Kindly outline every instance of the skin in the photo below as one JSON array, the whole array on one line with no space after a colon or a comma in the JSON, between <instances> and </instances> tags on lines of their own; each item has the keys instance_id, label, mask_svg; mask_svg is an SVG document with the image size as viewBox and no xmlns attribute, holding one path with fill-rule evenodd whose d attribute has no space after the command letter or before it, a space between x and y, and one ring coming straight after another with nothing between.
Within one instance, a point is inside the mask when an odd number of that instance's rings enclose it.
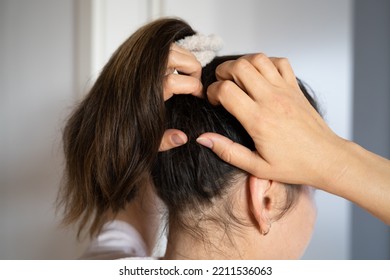
<instances>
[{"instance_id":1,"label":"skin","mask_svg":"<svg viewBox=\"0 0 390 280\"><path fill-rule=\"evenodd\" d=\"M187 219L189 226L201 229L204 236L200 239L185 230L170 228L167 249L164 259L297 259L301 257L311 238L313 230L316 214L311 192L308 187L299 197L297 203L281 218L277 217L284 206L286 195L284 185L278 182L260 179L253 176L244 176L241 180L229 189L229 194L215 201L212 207L208 208L206 213L202 215L196 214L191 219ZM224 204L233 204L233 213L245 225L237 224L226 229L222 224L206 219L209 212L211 217L220 216L226 216Z\"/></svg>"}]
</instances>

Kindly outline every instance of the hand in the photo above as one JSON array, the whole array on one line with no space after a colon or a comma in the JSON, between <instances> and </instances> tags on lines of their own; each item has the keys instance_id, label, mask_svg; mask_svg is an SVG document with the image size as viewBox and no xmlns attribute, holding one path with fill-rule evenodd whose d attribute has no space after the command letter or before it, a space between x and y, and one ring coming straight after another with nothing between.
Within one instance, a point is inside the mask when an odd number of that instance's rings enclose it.
<instances>
[{"instance_id":1,"label":"hand","mask_svg":"<svg viewBox=\"0 0 390 280\"><path fill-rule=\"evenodd\" d=\"M292 69L287 59L283 58L269 58L263 54L245 56L237 60L224 62L216 70L217 81L208 88L207 95L212 104L221 104L233 115L237 118L250 135L254 141L257 151L252 151L220 135L213 133L205 133L198 138L198 142L210 148L222 159L256 176L288 183L319 185L324 169L328 168L334 158L340 156L344 141L332 132L321 117L310 104L304 96L299 87Z\"/></svg>"},{"instance_id":2,"label":"hand","mask_svg":"<svg viewBox=\"0 0 390 280\"><path fill-rule=\"evenodd\" d=\"M201 70L202 68L199 62L192 53L174 44L172 44L167 66L167 72L164 83L164 100L167 100L175 94L191 94L195 96L201 97L202 95ZM176 129L167 129L164 134L160 146L159 151L165 151L185 144L188 140L184 132ZM177 73L174 73L176 69Z\"/></svg>"}]
</instances>

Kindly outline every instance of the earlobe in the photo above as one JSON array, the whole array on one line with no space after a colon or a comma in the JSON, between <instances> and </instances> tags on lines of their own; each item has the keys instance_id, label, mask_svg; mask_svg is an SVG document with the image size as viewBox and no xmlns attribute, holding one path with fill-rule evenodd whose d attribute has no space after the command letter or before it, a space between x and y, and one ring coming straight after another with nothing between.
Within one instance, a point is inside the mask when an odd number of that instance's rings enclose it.
<instances>
[{"instance_id":1,"label":"earlobe","mask_svg":"<svg viewBox=\"0 0 390 280\"><path fill-rule=\"evenodd\" d=\"M269 211L270 211L269 205L270 203L270 199L267 192L270 187L271 187L272 181L268 180L260 179L254 176L250 175L249 178L249 205L253 215L259 227L261 234L265 235L269 232L271 225L270 215Z\"/></svg>"}]
</instances>

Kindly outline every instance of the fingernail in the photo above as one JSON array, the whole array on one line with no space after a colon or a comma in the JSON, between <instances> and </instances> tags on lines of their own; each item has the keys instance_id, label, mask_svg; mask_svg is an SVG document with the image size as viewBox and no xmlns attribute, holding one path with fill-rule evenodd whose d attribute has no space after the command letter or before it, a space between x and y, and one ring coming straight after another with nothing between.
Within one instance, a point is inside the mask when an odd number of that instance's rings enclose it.
<instances>
[{"instance_id":1,"label":"fingernail","mask_svg":"<svg viewBox=\"0 0 390 280\"><path fill-rule=\"evenodd\" d=\"M212 147L213 149L213 143L210 139L206 138L198 138L196 139L197 143L198 143L202 145L211 149Z\"/></svg>"},{"instance_id":2,"label":"fingernail","mask_svg":"<svg viewBox=\"0 0 390 280\"><path fill-rule=\"evenodd\" d=\"M182 145L186 143L187 142L183 139L177 134L173 134L171 139L172 139L173 142L177 145Z\"/></svg>"}]
</instances>

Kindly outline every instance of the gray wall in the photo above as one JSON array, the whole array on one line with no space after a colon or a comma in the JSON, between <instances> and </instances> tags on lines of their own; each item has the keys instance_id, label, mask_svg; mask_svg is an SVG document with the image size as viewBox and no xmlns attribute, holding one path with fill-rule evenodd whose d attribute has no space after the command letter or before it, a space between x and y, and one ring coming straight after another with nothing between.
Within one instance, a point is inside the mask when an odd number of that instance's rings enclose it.
<instances>
[{"instance_id":1,"label":"gray wall","mask_svg":"<svg viewBox=\"0 0 390 280\"><path fill-rule=\"evenodd\" d=\"M61 178L63 161L60 143L63 122L74 101L74 0L0 0L0 177L0 259L57 259L77 257L83 247L76 242L73 232L63 230L58 227L59 221L55 214L54 202Z\"/></svg>"},{"instance_id":2,"label":"gray wall","mask_svg":"<svg viewBox=\"0 0 390 280\"><path fill-rule=\"evenodd\" d=\"M353 140L367 149L387 158L390 158L390 33L390 1L384 0L367 1L363 0L356 0L354 11L354 87ZM352 215L352 232L351 247L352 259L390 259L390 228L357 206L353 204Z\"/></svg>"}]
</instances>

